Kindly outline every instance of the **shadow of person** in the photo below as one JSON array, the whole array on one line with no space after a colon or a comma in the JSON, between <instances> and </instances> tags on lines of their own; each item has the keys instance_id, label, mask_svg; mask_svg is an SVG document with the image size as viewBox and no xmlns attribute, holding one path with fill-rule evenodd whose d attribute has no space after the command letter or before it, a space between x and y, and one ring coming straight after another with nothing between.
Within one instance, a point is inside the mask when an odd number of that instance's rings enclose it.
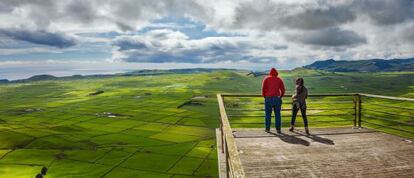
<instances>
[{"instance_id":1,"label":"shadow of person","mask_svg":"<svg viewBox=\"0 0 414 178\"><path fill-rule=\"evenodd\" d=\"M278 134L274 133L270 133L278 137L283 141L287 143L294 144L300 144L305 146L309 146L310 144L309 142L303 139L290 135L282 133Z\"/></svg>"},{"instance_id":2,"label":"shadow of person","mask_svg":"<svg viewBox=\"0 0 414 178\"><path fill-rule=\"evenodd\" d=\"M310 136L306 136L309 138L316 142L317 142L330 145L335 145L334 141L327 138L320 137L316 135L308 135Z\"/></svg>"},{"instance_id":3,"label":"shadow of person","mask_svg":"<svg viewBox=\"0 0 414 178\"><path fill-rule=\"evenodd\" d=\"M317 135L310 134L310 135L305 134L301 132L295 131L293 131L293 132L302 136L304 136L311 139L316 142L323 143L321 144L335 145L334 141L327 138L320 137Z\"/></svg>"}]
</instances>

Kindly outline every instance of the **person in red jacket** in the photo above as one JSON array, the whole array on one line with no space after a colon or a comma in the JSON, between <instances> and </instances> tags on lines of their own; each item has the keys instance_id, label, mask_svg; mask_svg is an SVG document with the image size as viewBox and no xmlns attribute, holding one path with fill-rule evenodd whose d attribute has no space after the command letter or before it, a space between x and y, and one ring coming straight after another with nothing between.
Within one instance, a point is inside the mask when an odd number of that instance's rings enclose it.
<instances>
[{"instance_id":1,"label":"person in red jacket","mask_svg":"<svg viewBox=\"0 0 414 178\"><path fill-rule=\"evenodd\" d=\"M265 102L265 130L266 132L270 132L271 120L272 110L274 110L275 114L275 125L277 133L281 134L281 113L282 97L284 96L285 92L285 88L284 83L282 79L278 77L278 73L276 69L272 68L268 76L264 77L262 84L262 95L264 98Z\"/></svg>"}]
</instances>

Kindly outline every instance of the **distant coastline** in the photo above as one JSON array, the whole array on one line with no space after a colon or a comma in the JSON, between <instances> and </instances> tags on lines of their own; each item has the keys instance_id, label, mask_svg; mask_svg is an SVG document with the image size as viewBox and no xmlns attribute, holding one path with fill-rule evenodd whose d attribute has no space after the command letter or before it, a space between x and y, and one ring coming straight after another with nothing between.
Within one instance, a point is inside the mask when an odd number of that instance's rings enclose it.
<instances>
[{"instance_id":1,"label":"distant coastline","mask_svg":"<svg viewBox=\"0 0 414 178\"><path fill-rule=\"evenodd\" d=\"M65 79L71 79L94 78L114 77L119 76L144 76L153 75L176 74L185 74L205 72L223 71L225 70L240 71L242 70L237 69L215 68L191 68L187 69L149 69L137 70L125 72L120 72L109 74L91 74L83 75L79 74L64 76L56 76L48 74L46 74L34 75L28 78L12 80L4 79L0 79L0 83L18 83L36 81L46 80Z\"/></svg>"},{"instance_id":2,"label":"distant coastline","mask_svg":"<svg viewBox=\"0 0 414 178\"><path fill-rule=\"evenodd\" d=\"M45 72L48 69L44 69L37 71L33 69L16 74L16 72L11 69L0 69L0 83L35 81L49 79L55 79L59 78L68 79L94 77L128 76L135 75L156 75L176 73L178 74L186 73L209 72L217 70L240 70L251 71L251 75L256 76L264 75L268 72L265 70L252 70L232 68L193 68L189 67L187 68L165 69L104 69L100 70L94 69L89 70L85 69L81 70L63 69ZM336 60L332 59L324 60L319 60L308 65L292 69L293 70L302 68L314 70L320 70L332 72L397 72L414 71L414 58L407 58L405 59L378 59L356 60ZM13 73L13 75L8 75L9 73ZM13 77L6 77L8 76L15 76Z\"/></svg>"}]
</instances>

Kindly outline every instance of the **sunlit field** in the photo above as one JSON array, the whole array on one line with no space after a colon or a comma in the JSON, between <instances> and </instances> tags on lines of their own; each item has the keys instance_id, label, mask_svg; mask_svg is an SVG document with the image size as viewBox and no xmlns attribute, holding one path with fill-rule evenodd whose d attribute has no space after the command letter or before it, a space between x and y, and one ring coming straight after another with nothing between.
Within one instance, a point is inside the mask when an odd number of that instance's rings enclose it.
<instances>
[{"instance_id":1,"label":"sunlit field","mask_svg":"<svg viewBox=\"0 0 414 178\"><path fill-rule=\"evenodd\" d=\"M93 77L82 79L62 79L33 82L0 84L0 177L34 177L44 166L48 168L47 177L218 177L217 155L215 129L218 125L217 93L260 93L260 89L262 76L258 77L247 76L247 71L216 71L209 73L185 74L172 74L149 76L134 76L99 78ZM293 79L299 75L304 78L310 94L323 93L351 93L358 92L391 96L414 97L414 73L334 73L300 69L292 71L282 71L281 75L285 82L289 94L293 92ZM353 97L348 97L309 98L309 117L310 127L353 126ZM414 122L413 113L409 108L413 108L413 103L371 99L364 99L365 116L362 120L412 131ZM249 111L248 109L262 109L262 97L252 99L227 99L228 113L232 127L263 127L263 111ZM362 122L362 126L373 128L406 137L414 138L413 134L405 133ZM289 126L290 111L283 111L283 127ZM283 108L290 108L290 96L285 96ZM407 125L396 124L395 122L373 119L379 117L398 121ZM337 114L337 116L315 116L319 114ZM387 114L396 112L404 116L394 116ZM399 109L385 106L397 106L407 109ZM238 115L257 115L254 117L236 116ZM323 110L323 108L335 108L338 110ZM302 122L298 116L298 127Z\"/></svg>"}]
</instances>

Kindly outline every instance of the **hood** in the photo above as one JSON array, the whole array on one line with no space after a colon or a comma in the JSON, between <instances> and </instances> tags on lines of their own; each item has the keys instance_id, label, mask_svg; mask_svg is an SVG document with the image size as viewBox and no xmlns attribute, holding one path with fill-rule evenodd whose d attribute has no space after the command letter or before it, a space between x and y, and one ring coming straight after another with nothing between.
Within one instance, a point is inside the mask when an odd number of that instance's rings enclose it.
<instances>
[{"instance_id":1,"label":"hood","mask_svg":"<svg viewBox=\"0 0 414 178\"><path fill-rule=\"evenodd\" d=\"M278 73L276 69L274 68L272 68L269 73L270 76L278 76Z\"/></svg>"}]
</instances>

